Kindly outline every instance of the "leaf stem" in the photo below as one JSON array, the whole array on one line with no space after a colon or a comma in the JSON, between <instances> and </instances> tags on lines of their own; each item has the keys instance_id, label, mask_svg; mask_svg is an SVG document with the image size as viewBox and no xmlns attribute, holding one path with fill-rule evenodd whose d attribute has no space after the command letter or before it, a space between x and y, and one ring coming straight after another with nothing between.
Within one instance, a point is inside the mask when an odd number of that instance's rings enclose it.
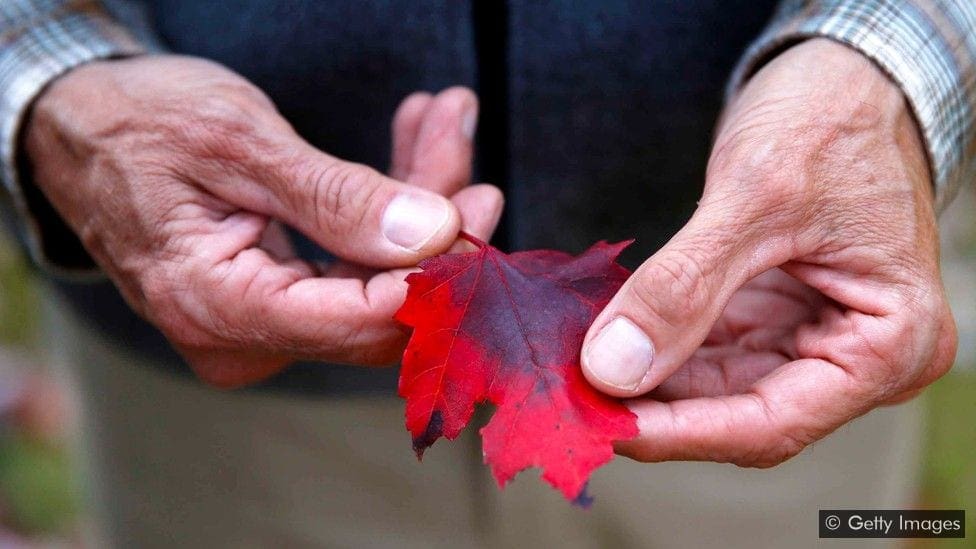
<instances>
[{"instance_id":1,"label":"leaf stem","mask_svg":"<svg viewBox=\"0 0 976 549\"><path fill-rule=\"evenodd\" d=\"M474 236L462 230L463 231L459 231L459 238L465 240L474 245L480 249L487 248L488 244Z\"/></svg>"}]
</instances>

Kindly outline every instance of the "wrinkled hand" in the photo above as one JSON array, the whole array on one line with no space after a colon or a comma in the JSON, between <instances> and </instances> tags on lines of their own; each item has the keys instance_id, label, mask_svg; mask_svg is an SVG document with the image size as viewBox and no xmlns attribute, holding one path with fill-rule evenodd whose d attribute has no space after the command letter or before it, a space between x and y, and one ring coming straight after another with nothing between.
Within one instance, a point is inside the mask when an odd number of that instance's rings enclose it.
<instances>
[{"instance_id":1,"label":"wrinkled hand","mask_svg":"<svg viewBox=\"0 0 976 549\"><path fill-rule=\"evenodd\" d=\"M827 40L811 40L785 51L756 74L726 110L711 157L703 196L689 224L638 269L591 327L583 347L584 372L591 384L612 395L635 398L627 402L639 419L640 436L617 447L619 452L642 461L705 460L763 467L780 463L847 422L880 405L908 399L951 368L957 339L941 282L932 189L925 154L907 104L896 85L859 53Z\"/></svg>"},{"instance_id":2,"label":"wrinkled hand","mask_svg":"<svg viewBox=\"0 0 976 549\"><path fill-rule=\"evenodd\" d=\"M186 57L158 56L87 64L59 79L38 99L26 129L25 146L37 184L134 309L159 328L204 380L225 387L259 381L299 358L369 365L397 361L407 336L391 319L405 297L404 268L450 248L462 226L486 239L498 221L502 199L496 188L485 185L465 187L469 181L477 103L471 91L454 87L435 96L416 93L403 102L395 117L391 176L325 154L303 141L257 88L230 71L210 62ZM279 221L295 228L343 260L325 267L297 260Z\"/></svg>"}]
</instances>

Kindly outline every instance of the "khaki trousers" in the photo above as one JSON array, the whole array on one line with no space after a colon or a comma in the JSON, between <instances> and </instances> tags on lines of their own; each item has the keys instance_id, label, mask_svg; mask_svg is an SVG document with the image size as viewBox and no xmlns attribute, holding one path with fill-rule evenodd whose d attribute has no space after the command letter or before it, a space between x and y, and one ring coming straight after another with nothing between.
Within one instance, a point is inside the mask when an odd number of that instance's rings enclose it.
<instances>
[{"instance_id":1,"label":"khaki trousers","mask_svg":"<svg viewBox=\"0 0 976 549\"><path fill-rule=\"evenodd\" d=\"M76 389L82 412L85 479L91 493L99 536L92 546L128 548L369 547L658 547L662 548L731 547L812 547L827 544L817 540L818 508L905 508L914 504L921 422L918 403L881 409L849 425L782 466L767 470L742 469L729 465L698 463L640 464L620 457L594 474L589 490L597 499L589 511L573 508L529 470L500 492L483 464L475 427L454 442L439 441L418 464L403 424L403 402L395 398L295 398L263 393L223 392L161 372L97 335L55 303L49 309L48 340ZM859 547L883 545L879 542L857 542Z\"/></svg>"}]
</instances>

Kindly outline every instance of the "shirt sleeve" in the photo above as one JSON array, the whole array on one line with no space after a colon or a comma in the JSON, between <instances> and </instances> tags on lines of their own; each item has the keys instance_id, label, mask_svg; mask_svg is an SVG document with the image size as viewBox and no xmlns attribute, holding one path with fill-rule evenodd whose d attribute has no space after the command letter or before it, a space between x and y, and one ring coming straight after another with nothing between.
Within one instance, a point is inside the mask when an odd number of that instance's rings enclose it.
<instances>
[{"instance_id":1,"label":"shirt sleeve","mask_svg":"<svg viewBox=\"0 0 976 549\"><path fill-rule=\"evenodd\" d=\"M941 212L962 184L971 184L976 176L976 35L976 0L784 0L768 26L747 50L734 72L728 87L727 97L731 97L764 63L790 45L811 37L826 37L843 43L859 51L874 61L900 86L914 112L926 147L933 181L936 187L936 209Z\"/></svg>"},{"instance_id":2,"label":"shirt sleeve","mask_svg":"<svg viewBox=\"0 0 976 549\"><path fill-rule=\"evenodd\" d=\"M18 170L18 141L22 124L33 101L52 80L72 68L91 60L142 54L146 49L127 30L112 19L98 0L0 0L0 179L3 185L2 199L14 213L16 231L37 263L54 271L70 272L91 270L91 263L73 256L59 262L50 253L66 240L75 239L55 215L53 225L48 223L48 215L42 222L38 220L39 209L54 212L37 191L20 181ZM76 239L65 247L78 245ZM76 250L74 256L85 255Z\"/></svg>"}]
</instances>

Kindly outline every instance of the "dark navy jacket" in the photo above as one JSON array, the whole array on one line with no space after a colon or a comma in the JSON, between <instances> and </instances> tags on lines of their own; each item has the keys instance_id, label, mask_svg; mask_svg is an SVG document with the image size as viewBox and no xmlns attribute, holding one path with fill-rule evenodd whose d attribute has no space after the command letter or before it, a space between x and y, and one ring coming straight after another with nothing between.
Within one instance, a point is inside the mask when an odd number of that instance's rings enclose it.
<instances>
[{"instance_id":1,"label":"dark navy jacket","mask_svg":"<svg viewBox=\"0 0 976 549\"><path fill-rule=\"evenodd\" d=\"M478 90L482 108L477 151L478 178L501 185L507 196L507 210L496 243L511 250L544 247L579 252L596 240L638 239L623 260L633 268L669 238L689 216L701 191L713 125L721 107L724 84L741 53L771 15L773 0L619 0L580 2L401 0L343 2L316 0L156 0L148 2L155 30L171 51L210 58L231 67L263 89L307 140L334 155L384 169L389 159L389 122L401 98L416 90L436 91L458 83ZM153 357L170 370L188 372L157 332L134 316L108 282L98 285L56 282L71 304L115 341ZM264 387L320 393L394 390L396 372L302 363L283 372ZM305 255L322 253L302 240Z\"/></svg>"}]
</instances>

